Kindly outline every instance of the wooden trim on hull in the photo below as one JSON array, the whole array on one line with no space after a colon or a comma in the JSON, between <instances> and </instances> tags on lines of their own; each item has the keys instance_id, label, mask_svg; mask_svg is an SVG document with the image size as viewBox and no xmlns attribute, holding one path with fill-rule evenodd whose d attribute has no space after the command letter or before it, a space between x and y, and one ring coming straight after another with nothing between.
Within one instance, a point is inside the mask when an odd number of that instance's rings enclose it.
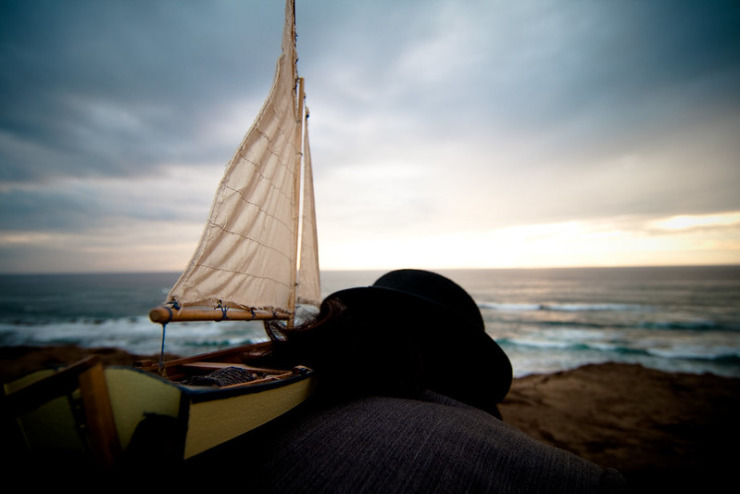
<instances>
[{"instance_id":1,"label":"wooden trim on hull","mask_svg":"<svg viewBox=\"0 0 740 494\"><path fill-rule=\"evenodd\" d=\"M83 433L84 439L80 437L73 441L62 440L66 445L74 444L84 448L88 443L97 464L105 468L111 468L120 457L121 451L102 363L100 356L90 356L56 372L39 371L7 385L8 393L4 388L1 402L3 421L10 417L21 427L21 434L26 436L25 426L43 431L46 426L50 426L43 435L50 434L49 444L55 444L55 425L63 424L71 431L78 429ZM84 428L80 427L74 414L70 409L72 396L79 390L84 420ZM47 422L39 429L35 426L40 422ZM37 421L34 417L41 417Z\"/></svg>"}]
</instances>

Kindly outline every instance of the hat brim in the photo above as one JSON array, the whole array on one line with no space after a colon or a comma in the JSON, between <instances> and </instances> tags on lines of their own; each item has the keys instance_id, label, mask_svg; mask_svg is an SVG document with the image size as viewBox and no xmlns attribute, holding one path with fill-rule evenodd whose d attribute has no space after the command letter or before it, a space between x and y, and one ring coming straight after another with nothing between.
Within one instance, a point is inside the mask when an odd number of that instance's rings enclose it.
<instances>
[{"instance_id":1,"label":"hat brim","mask_svg":"<svg viewBox=\"0 0 740 494\"><path fill-rule=\"evenodd\" d=\"M484 327L432 300L407 292L385 287L370 286L341 290L326 298L337 298L352 311L369 314L374 318L383 317L408 319L407 329L423 350L425 365L425 373L431 389L484 409L501 401L510 389L512 378L512 368L508 356L486 331Z\"/></svg>"}]
</instances>

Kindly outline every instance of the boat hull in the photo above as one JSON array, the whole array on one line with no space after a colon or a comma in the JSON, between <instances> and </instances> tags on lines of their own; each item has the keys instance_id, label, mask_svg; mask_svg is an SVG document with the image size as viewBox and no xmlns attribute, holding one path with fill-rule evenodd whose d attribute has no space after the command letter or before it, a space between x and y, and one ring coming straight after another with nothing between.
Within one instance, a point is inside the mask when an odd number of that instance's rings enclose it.
<instances>
[{"instance_id":1,"label":"boat hull","mask_svg":"<svg viewBox=\"0 0 740 494\"><path fill-rule=\"evenodd\" d=\"M306 400L314 391L315 381L311 371L298 372L287 378L265 383L219 389L200 389L175 383L148 372L130 368L111 367L105 370L113 413L121 446L124 451L129 450L133 440L141 440L136 434L140 424L153 417L173 419L176 429L182 433L170 445L180 458L187 459L246 433L286 413Z\"/></svg>"}]
</instances>

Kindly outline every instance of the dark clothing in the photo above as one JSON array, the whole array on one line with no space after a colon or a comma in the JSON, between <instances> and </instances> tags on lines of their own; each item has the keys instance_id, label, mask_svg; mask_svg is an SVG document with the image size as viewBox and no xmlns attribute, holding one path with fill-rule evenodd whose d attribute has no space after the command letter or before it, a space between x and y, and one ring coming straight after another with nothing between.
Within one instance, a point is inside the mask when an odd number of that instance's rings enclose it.
<instances>
[{"instance_id":1,"label":"dark clothing","mask_svg":"<svg viewBox=\"0 0 740 494\"><path fill-rule=\"evenodd\" d=\"M342 404L314 406L275 422L243 442L240 451L252 451L256 456L249 461L255 469L247 476L240 476L240 482L251 479L247 486L261 492L282 493L318 492L339 493L483 493L526 493L530 492L577 493L610 493L627 492L623 476L614 470L602 468L567 452L540 443L488 413L436 394L427 393L419 399L368 397ZM244 457L237 454L238 469L244 472Z\"/></svg>"},{"instance_id":2,"label":"dark clothing","mask_svg":"<svg viewBox=\"0 0 740 494\"><path fill-rule=\"evenodd\" d=\"M277 494L314 493L520 493L543 492L575 494L626 492L624 479L618 472L602 468L569 453L540 443L499 419L497 406L509 391L513 371L508 357L487 332L477 304L461 286L438 274L416 270L396 270L381 277L373 286L340 291L326 298L315 321L291 329L267 324L273 343L273 359L298 362L316 370L320 383L316 395L303 405L213 455L214 463L191 462L206 472L234 472L244 490Z\"/></svg>"}]
</instances>

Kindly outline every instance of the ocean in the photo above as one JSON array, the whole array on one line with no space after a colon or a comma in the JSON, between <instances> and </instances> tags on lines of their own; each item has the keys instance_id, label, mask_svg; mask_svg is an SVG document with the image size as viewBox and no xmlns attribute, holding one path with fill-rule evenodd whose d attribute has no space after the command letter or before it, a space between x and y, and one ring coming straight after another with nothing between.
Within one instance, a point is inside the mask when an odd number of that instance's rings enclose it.
<instances>
[{"instance_id":1,"label":"ocean","mask_svg":"<svg viewBox=\"0 0 740 494\"><path fill-rule=\"evenodd\" d=\"M686 267L442 270L438 271L462 285L478 303L490 334L511 358L515 376L562 371L589 363L618 362L636 363L661 370L740 377L740 266L715 266L711 267ZM162 328L148 320L148 311L163 301L170 286L176 281L178 273L117 274L0 275L0 346L74 344L89 347L117 347L136 354L151 355L160 351ZM184 356L266 339L261 323L226 321L206 323L176 323L167 326L166 351ZM360 271L322 271L322 289L325 295L344 288L369 285L383 272ZM449 338L455 338L455 327L449 328Z\"/></svg>"}]
</instances>

